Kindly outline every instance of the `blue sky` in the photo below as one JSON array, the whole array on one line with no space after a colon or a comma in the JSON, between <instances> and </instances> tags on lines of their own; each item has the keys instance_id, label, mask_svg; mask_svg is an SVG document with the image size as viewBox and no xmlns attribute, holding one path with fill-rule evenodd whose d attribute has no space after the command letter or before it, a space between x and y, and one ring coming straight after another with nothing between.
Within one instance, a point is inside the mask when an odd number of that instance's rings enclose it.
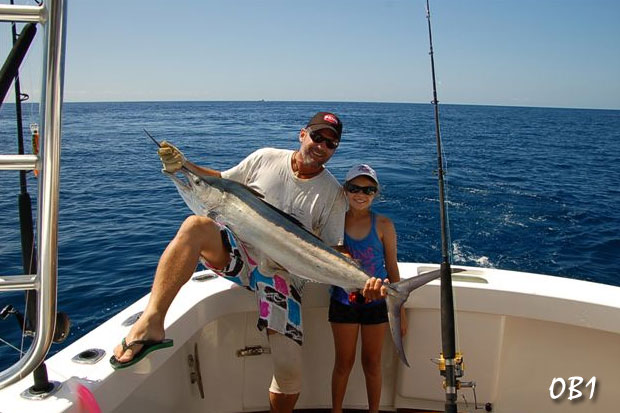
<instances>
[{"instance_id":1,"label":"blue sky","mask_svg":"<svg viewBox=\"0 0 620 413\"><path fill-rule=\"evenodd\" d=\"M431 82L424 0L351 0L313 1L187 0L169 1L74 0L69 2L65 83L65 100L70 101L208 100L283 100L426 102L431 101ZM441 103L599 108L620 109L620 1L613 0L433 0L431 7L439 98ZM4 51L8 39L3 35L0 45Z\"/></svg>"}]
</instances>

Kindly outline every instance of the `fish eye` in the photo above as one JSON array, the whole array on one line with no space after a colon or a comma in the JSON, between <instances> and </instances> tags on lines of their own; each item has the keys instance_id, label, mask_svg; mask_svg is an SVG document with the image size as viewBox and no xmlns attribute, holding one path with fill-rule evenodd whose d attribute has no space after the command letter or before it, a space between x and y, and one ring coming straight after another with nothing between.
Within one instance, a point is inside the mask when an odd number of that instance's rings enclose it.
<instances>
[{"instance_id":1,"label":"fish eye","mask_svg":"<svg viewBox=\"0 0 620 413\"><path fill-rule=\"evenodd\" d=\"M192 179L194 184L197 185L201 184L200 183L200 179L197 177L193 177Z\"/></svg>"}]
</instances>

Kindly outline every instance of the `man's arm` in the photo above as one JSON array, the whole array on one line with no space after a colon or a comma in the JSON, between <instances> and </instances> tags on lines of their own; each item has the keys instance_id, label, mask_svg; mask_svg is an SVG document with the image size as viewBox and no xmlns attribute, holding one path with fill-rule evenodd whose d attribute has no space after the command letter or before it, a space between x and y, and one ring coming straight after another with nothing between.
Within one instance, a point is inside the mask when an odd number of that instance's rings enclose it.
<instances>
[{"instance_id":1,"label":"man's arm","mask_svg":"<svg viewBox=\"0 0 620 413\"><path fill-rule=\"evenodd\" d=\"M206 175L213 176L220 178L221 178L221 172L205 167L199 166L187 160L186 159L184 165L190 164L191 165L200 172Z\"/></svg>"},{"instance_id":2,"label":"man's arm","mask_svg":"<svg viewBox=\"0 0 620 413\"><path fill-rule=\"evenodd\" d=\"M221 172L208 168L199 166L187 160L181 151L173 145L165 141L163 141L158 151L159 156L163 165L164 170L169 173L175 173L186 165L190 165L202 173L210 176L221 177Z\"/></svg>"}]
</instances>

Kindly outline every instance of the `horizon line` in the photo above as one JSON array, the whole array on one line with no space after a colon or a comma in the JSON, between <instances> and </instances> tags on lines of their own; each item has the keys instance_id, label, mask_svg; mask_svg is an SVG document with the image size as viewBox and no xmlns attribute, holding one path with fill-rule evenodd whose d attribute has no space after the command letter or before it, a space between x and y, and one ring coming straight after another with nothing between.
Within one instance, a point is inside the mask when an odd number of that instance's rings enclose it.
<instances>
[{"instance_id":1,"label":"horizon line","mask_svg":"<svg viewBox=\"0 0 620 413\"><path fill-rule=\"evenodd\" d=\"M219 99L210 100L196 99L159 99L155 100L126 100L122 101L118 100L64 100L62 104L91 104L104 103L109 104L116 103L120 104L127 103L325 103L336 104L340 103L355 104L390 104L413 105L432 105L432 101L426 102L396 101L364 101L342 100L296 100L292 99L274 100L260 99L256 100L240 99L223 100ZM468 106L497 107L555 109L593 110L616 111L620 111L620 108L604 107L553 106L543 106L516 104L499 104L477 103L443 103L440 101L438 106ZM31 102L23 101L21 105L39 105L41 102ZM14 99L3 102L6 104L15 105Z\"/></svg>"},{"instance_id":2,"label":"horizon line","mask_svg":"<svg viewBox=\"0 0 620 413\"><path fill-rule=\"evenodd\" d=\"M432 102L388 101L370 101L336 100L296 100L292 99L274 100L260 99L256 100L242 99L220 100L222 99L207 100L189 99L169 100L164 99L160 100L128 100L124 101L114 100L94 100L90 101L74 100L66 100L62 103L234 103L325 103L380 104L432 105ZM474 103L445 103L439 102L439 106L473 106L496 107L530 108L551 109L563 109L620 111L620 108L602 107L553 106L541 106L517 104L496 104Z\"/></svg>"}]
</instances>

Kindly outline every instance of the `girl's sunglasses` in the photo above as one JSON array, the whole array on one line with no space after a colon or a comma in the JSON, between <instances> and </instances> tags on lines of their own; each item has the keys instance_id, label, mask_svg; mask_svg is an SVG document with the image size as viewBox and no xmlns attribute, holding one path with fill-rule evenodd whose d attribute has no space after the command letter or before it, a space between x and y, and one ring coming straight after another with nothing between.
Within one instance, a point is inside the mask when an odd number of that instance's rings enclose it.
<instances>
[{"instance_id":1,"label":"girl's sunglasses","mask_svg":"<svg viewBox=\"0 0 620 413\"><path fill-rule=\"evenodd\" d=\"M322 143L324 142L327 147L332 150L337 148L339 144L339 140L332 140L325 137L316 131L315 132L311 132L309 133L310 137L314 143Z\"/></svg>"},{"instance_id":2,"label":"girl's sunglasses","mask_svg":"<svg viewBox=\"0 0 620 413\"><path fill-rule=\"evenodd\" d=\"M357 193L362 192L367 195L372 195L376 194L378 190L377 186L360 186L349 183L348 183L344 185L347 192L353 193Z\"/></svg>"}]
</instances>

